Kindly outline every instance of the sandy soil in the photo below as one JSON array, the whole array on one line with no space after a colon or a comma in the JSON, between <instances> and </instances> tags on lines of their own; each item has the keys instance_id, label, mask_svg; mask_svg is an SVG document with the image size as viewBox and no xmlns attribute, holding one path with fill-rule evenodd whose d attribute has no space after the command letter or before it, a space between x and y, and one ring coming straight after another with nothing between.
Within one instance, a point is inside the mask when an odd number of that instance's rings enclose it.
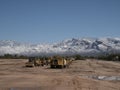
<instances>
[{"instance_id":1,"label":"sandy soil","mask_svg":"<svg viewBox=\"0 0 120 90\"><path fill-rule=\"evenodd\" d=\"M63 69L50 69L49 66L39 67L29 68L25 67L25 62L27 62L27 60L19 59L0 59L0 90L120 90L120 80L116 81L114 80L99 80L85 77L88 76L120 76L120 62L101 61L95 60L88 60L80 61L82 60L75 61L71 64L69 68Z\"/></svg>"}]
</instances>

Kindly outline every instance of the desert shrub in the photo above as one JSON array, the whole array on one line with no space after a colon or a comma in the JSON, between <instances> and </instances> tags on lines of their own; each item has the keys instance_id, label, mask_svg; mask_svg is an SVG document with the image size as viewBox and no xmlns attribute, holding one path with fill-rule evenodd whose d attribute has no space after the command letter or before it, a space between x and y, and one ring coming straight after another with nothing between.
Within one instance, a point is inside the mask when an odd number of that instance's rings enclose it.
<instances>
[{"instance_id":1,"label":"desert shrub","mask_svg":"<svg viewBox=\"0 0 120 90\"><path fill-rule=\"evenodd\" d=\"M14 54L15 55L9 54L5 54L1 56L0 57L0 58L5 59L24 59L29 58L27 56Z\"/></svg>"},{"instance_id":2,"label":"desert shrub","mask_svg":"<svg viewBox=\"0 0 120 90\"><path fill-rule=\"evenodd\" d=\"M74 56L75 60L83 60L86 59L82 56L78 54Z\"/></svg>"},{"instance_id":3,"label":"desert shrub","mask_svg":"<svg viewBox=\"0 0 120 90\"><path fill-rule=\"evenodd\" d=\"M110 54L106 55L103 55L98 57L98 59L100 59L110 61L120 61L120 54Z\"/></svg>"}]
</instances>

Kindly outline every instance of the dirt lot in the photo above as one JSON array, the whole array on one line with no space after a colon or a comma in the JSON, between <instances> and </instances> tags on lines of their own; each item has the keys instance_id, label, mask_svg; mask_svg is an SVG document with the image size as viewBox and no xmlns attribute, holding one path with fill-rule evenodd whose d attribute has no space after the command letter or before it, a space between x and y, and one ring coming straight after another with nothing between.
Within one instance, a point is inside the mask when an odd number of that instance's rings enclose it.
<instances>
[{"instance_id":1,"label":"dirt lot","mask_svg":"<svg viewBox=\"0 0 120 90\"><path fill-rule=\"evenodd\" d=\"M104 61L92 60L88 60L80 61L82 60L75 61L71 64L69 68L63 69L50 69L49 66L40 67L28 68L25 67L25 62L27 62L27 60L17 59L0 59L0 90L120 90L120 80L100 80L95 78L91 78L91 77L102 76L109 76L107 77L115 76L119 77L120 75L120 62L112 62Z\"/></svg>"}]
</instances>

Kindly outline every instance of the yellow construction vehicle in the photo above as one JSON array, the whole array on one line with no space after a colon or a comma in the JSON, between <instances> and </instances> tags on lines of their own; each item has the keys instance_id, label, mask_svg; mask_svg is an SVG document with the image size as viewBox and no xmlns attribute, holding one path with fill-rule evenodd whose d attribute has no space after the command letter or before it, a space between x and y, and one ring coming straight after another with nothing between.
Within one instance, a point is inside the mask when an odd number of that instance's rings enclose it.
<instances>
[{"instance_id":1,"label":"yellow construction vehicle","mask_svg":"<svg viewBox=\"0 0 120 90\"><path fill-rule=\"evenodd\" d=\"M74 62L74 58L66 58L68 68L69 66L72 62L73 60Z\"/></svg>"},{"instance_id":2,"label":"yellow construction vehicle","mask_svg":"<svg viewBox=\"0 0 120 90\"><path fill-rule=\"evenodd\" d=\"M53 68L65 68L67 64L67 63L65 59L60 57L53 57L51 60L50 67Z\"/></svg>"},{"instance_id":3,"label":"yellow construction vehicle","mask_svg":"<svg viewBox=\"0 0 120 90\"><path fill-rule=\"evenodd\" d=\"M41 60L39 58L31 57L27 60L29 61L25 63L26 67L30 67L39 66L41 65Z\"/></svg>"}]
</instances>

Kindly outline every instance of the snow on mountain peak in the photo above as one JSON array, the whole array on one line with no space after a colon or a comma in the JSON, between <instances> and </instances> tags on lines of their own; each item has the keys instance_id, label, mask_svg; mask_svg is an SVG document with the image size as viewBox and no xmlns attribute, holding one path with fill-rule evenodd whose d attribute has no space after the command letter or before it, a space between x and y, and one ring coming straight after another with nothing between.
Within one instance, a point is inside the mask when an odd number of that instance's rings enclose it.
<instances>
[{"instance_id":1,"label":"snow on mountain peak","mask_svg":"<svg viewBox=\"0 0 120 90\"><path fill-rule=\"evenodd\" d=\"M71 38L73 39L68 39L58 43L50 44L32 44L20 43L15 41L7 40L1 40L0 43L0 55L8 54L12 54L27 55L46 55L63 54L82 54L93 55L98 53L102 53L109 52L107 53L111 52L110 53L114 52L115 53L120 52L120 38L81 38L77 39L75 38Z\"/></svg>"}]
</instances>

